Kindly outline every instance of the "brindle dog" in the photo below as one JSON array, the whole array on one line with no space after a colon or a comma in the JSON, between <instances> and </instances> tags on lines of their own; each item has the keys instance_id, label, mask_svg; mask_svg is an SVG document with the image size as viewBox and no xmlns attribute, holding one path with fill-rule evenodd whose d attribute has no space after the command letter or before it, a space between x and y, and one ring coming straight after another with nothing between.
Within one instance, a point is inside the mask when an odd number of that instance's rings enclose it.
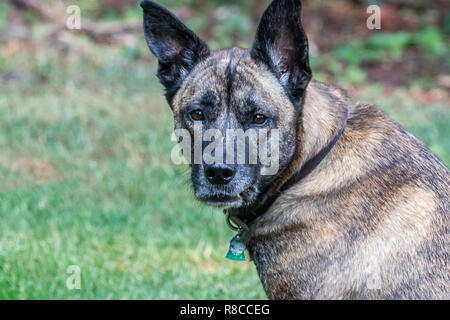
<instances>
[{"instance_id":1,"label":"brindle dog","mask_svg":"<svg viewBox=\"0 0 450 320\"><path fill-rule=\"evenodd\" d=\"M275 0L266 11L259 26L254 44L250 50L238 48L214 52L171 13L153 1L142 1L145 34L148 45L159 61L158 76L166 90L166 96L174 114L176 128L185 128L193 135L194 123L202 123L204 129L214 128L223 131L230 128L246 130L278 129L280 133L280 167L277 175L261 176L262 164L192 164L192 179L195 195L204 203L226 208L230 219L241 226L241 235L256 266L268 297L272 299L449 299L449 252L450 244L449 213L450 172L442 162L420 141L375 106L367 104L352 104L344 91L313 80L309 64L308 41L301 24L301 2L297 0Z\"/></svg>"}]
</instances>

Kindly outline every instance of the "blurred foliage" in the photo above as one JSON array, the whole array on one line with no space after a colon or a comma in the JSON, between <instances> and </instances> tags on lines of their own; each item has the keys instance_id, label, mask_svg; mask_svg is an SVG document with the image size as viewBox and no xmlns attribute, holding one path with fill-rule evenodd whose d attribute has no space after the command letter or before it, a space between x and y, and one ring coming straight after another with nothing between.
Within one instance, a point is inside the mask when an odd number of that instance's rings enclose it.
<instances>
[{"instance_id":1,"label":"blurred foliage","mask_svg":"<svg viewBox=\"0 0 450 320\"><path fill-rule=\"evenodd\" d=\"M9 8L9 4L6 2L0 2L0 30L2 30L6 28L8 21L7 17L8 17Z\"/></svg>"},{"instance_id":2,"label":"blurred foliage","mask_svg":"<svg viewBox=\"0 0 450 320\"><path fill-rule=\"evenodd\" d=\"M311 13L315 22L323 25L324 30L318 34L312 34L311 40L318 49L312 56L311 62L316 78L341 84L361 84L372 77L367 67L375 65L384 66L389 65L398 69L405 58L405 52L412 51L421 58L417 60L415 55L407 55L407 64L417 64L417 77L423 78L425 82L440 73L448 73L450 69L449 49L450 15L449 8L442 5L442 0L432 4L422 0L409 1L395 0L379 0L376 4L389 5L390 10L399 10L396 14L382 17L382 25L390 25L390 22L383 19L400 19L405 26L403 30L389 32L385 30L361 33L354 28L342 34L327 24L336 7L350 8L349 5L360 6L356 11L365 13L365 6L375 2L360 0L342 0L330 2L304 0L304 9ZM234 46L249 47L261 15L270 0L253 0L249 1L225 0L161 0L156 1L181 16L183 21L199 35L207 40L212 49L226 48ZM83 0L61 0L65 5L76 4L81 8L82 17L98 22L133 20L143 19L138 0L105 0L101 1ZM135 59L148 58L148 53L140 47L128 47L123 50L126 57ZM0 2L0 31L7 26L7 18L12 7L7 2ZM38 24L39 20L28 11L24 17L32 24ZM343 38L331 47L327 47L327 40L334 38ZM43 66L38 71L45 77L46 69L52 66ZM306 24L305 29L309 32L315 30ZM42 0L49 4L55 2L51 0ZM353 40L349 41L349 31ZM363 19L358 22L364 23Z\"/></svg>"},{"instance_id":3,"label":"blurred foliage","mask_svg":"<svg viewBox=\"0 0 450 320\"><path fill-rule=\"evenodd\" d=\"M378 33L368 38L354 41L347 44L338 46L328 53L322 56L312 58L312 66L316 69L329 71L336 77L341 77L339 82L350 83L362 83L367 79L367 75L364 69L364 65L378 63L401 62L404 57L405 50L409 48L421 51L429 64L431 68L436 60L444 57L448 67L450 67L450 59L448 46L444 39L443 33L438 29L434 27L428 27L416 32L409 32L405 31L393 33ZM319 76L321 75L321 71L319 71Z\"/></svg>"}]
</instances>

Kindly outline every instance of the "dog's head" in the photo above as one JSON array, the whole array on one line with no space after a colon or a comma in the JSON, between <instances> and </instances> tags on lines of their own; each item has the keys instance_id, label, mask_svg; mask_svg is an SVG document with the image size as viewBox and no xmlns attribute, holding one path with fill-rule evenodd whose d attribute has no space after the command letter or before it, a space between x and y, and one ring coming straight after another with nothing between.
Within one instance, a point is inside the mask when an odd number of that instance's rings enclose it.
<instances>
[{"instance_id":1,"label":"dog's head","mask_svg":"<svg viewBox=\"0 0 450 320\"><path fill-rule=\"evenodd\" d=\"M252 50L237 48L212 52L207 45L172 14L164 8L152 1L142 1L141 5L144 10L144 24L145 36L150 49L159 61L158 77L166 90L166 97L174 113L175 127L189 147L185 155L190 161L192 169L192 181L197 198L210 205L222 207L240 207L253 204L270 184L275 176L289 164L296 148L297 122L306 88L311 78L308 53L308 42L300 20L301 0L275 0L266 11L260 23ZM187 132L188 137L182 135Z\"/></svg>"}]
</instances>

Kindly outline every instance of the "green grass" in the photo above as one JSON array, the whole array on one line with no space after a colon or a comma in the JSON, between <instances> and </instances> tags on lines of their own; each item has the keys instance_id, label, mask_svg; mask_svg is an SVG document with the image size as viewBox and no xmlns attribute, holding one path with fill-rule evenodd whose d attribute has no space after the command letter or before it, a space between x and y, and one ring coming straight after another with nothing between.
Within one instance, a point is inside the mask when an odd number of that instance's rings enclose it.
<instances>
[{"instance_id":1,"label":"green grass","mask_svg":"<svg viewBox=\"0 0 450 320\"><path fill-rule=\"evenodd\" d=\"M20 53L11 58L0 57L0 71L20 70L35 75L34 80L20 86L0 87L0 190L9 191L0 194L0 299L266 299L253 264L227 261L224 257L233 233L227 229L222 213L202 206L194 200L189 185L187 168L174 166L170 161L172 120L154 73L154 67L142 62L127 60L122 52L105 50L86 61L73 57L61 58L46 51L33 57ZM384 99L378 88L368 88L365 101L377 103L424 141L449 165L450 161L449 111L443 106L419 106L402 92ZM81 290L70 290L66 288L67 268L75 264L81 268ZM49 79L39 85L40 79Z\"/></svg>"}]
</instances>

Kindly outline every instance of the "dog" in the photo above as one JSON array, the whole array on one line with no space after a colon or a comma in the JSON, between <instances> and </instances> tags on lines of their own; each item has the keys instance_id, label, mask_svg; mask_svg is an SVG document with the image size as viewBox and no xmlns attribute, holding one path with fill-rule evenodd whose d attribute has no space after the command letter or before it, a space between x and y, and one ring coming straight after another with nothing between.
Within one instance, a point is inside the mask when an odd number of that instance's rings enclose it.
<instances>
[{"instance_id":1,"label":"dog","mask_svg":"<svg viewBox=\"0 0 450 320\"><path fill-rule=\"evenodd\" d=\"M251 49L234 48L212 52L206 44L169 11L152 1L143 1L145 38L151 51L159 61L158 76L165 89L165 95L174 115L175 129L183 129L194 137L197 124L202 130L215 129L227 136L227 130L277 130L279 137L279 169L272 175L260 174L267 165L260 163L236 164L235 154L222 163L207 163L202 160L191 164L193 189L196 197L204 203L226 209L229 224L239 230L239 238L246 246L269 299L449 299L450 276L449 257L450 240L449 219L450 172L446 166L420 141L374 105L351 103L345 91L313 80L309 60L308 40L301 23L301 0L274 0L264 13Z\"/></svg>"}]
</instances>

